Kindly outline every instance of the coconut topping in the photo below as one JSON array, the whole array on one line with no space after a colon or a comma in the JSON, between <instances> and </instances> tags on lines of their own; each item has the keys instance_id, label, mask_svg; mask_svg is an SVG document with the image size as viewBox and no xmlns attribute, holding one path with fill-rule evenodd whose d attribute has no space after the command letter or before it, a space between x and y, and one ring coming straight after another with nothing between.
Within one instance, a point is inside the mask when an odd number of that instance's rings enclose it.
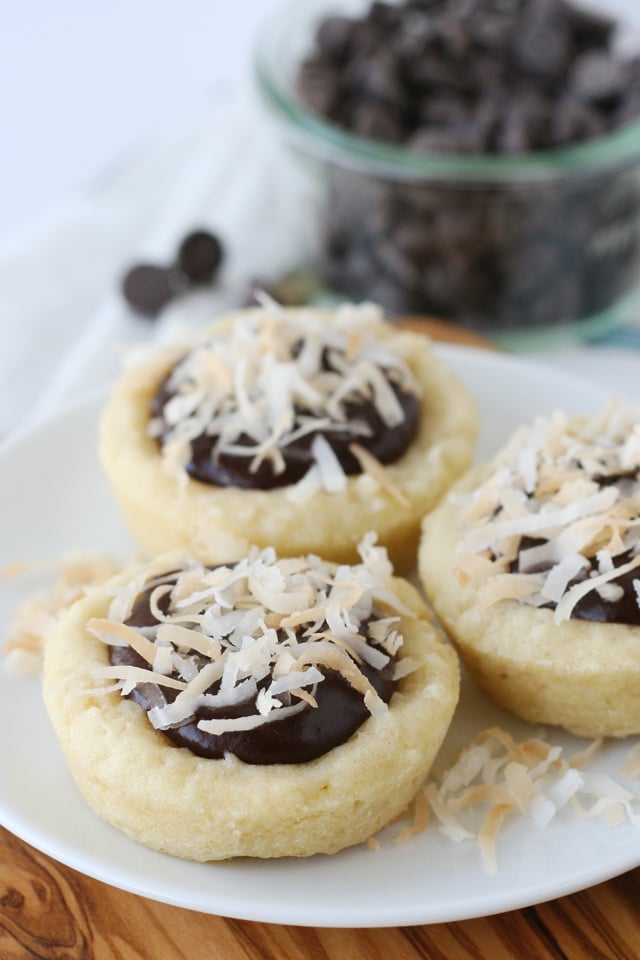
<instances>
[{"instance_id":1,"label":"coconut topping","mask_svg":"<svg viewBox=\"0 0 640 960\"><path fill-rule=\"evenodd\" d=\"M160 444L166 469L178 477L189 475L208 483L268 488L299 483L306 497L318 489L336 492L345 488L347 475L362 472L362 449L372 462L388 463L400 457L416 434L418 414L418 386L407 362L392 346L381 341L375 330L381 317L376 307L369 305L338 308L331 322L313 310L290 313L269 302L236 318L230 330L200 341L173 367L153 400L148 432Z\"/></svg>"},{"instance_id":2,"label":"coconut topping","mask_svg":"<svg viewBox=\"0 0 640 960\"><path fill-rule=\"evenodd\" d=\"M54 562L42 563L15 564L1 571L6 578L31 574L49 574L46 585L40 587L14 610L8 626L5 650L5 663L9 669L19 673L36 673L40 671L44 647L61 614L85 595L88 588L101 583L116 573L118 567L110 558L96 554L77 554L66 556Z\"/></svg>"},{"instance_id":3,"label":"coconut topping","mask_svg":"<svg viewBox=\"0 0 640 960\"><path fill-rule=\"evenodd\" d=\"M640 623L640 407L612 401L597 417L568 417L561 412L542 419L515 435L505 458L483 484L468 497L463 510L464 530L457 550L456 573L462 583L470 582L477 588L479 605L486 606L508 599L531 605L553 607L556 624L573 617L610 622Z\"/></svg>"},{"instance_id":4,"label":"coconut topping","mask_svg":"<svg viewBox=\"0 0 640 960\"><path fill-rule=\"evenodd\" d=\"M475 841L479 848L486 872L493 875L498 869L496 840L508 822L517 817L527 818L540 830L545 829L551 821L570 812L582 817L591 818L602 815L609 827L616 827L626 822L640 826L637 795L608 775L588 769L589 762L602 746L602 739L592 741L583 749L567 757L562 747L539 736L517 742L510 733L499 727L491 727L481 731L459 754L451 766L433 774L417 795L407 813L410 822L403 825L394 838L394 843L403 843L426 828L434 820L440 833L453 842ZM630 779L637 774L639 745L635 744L621 773Z\"/></svg>"},{"instance_id":5,"label":"coconut topping","mask_svg":"<svg viewBox=\"0 0 640 960\"><path fill-rule=\"evenodd\" d=\"M391 567L384 549L376 547L374 534L360 544L361 564L330 569L317 556L279 559L272 548L253 552L237 564L209 569L196 560L185 560L168 572L165 561L116 589L106 618L89 620L88 630L111 648L111 664L97 669L96 679L110 682L92 693L118 691L143 703L152 726L169 734L187 725L192 740L251 731L317 709L325 686L335 677L359 703L359 726L367 716L385 712L393 687L395 669L401 677L420 664L394 660L403 640L397 628L399 617L412 615L394 592ZM221 755L226 751L208 752L210 743L201 755ZM383 693L377 673L386 678Z\"/></svg>"}]
</instances>

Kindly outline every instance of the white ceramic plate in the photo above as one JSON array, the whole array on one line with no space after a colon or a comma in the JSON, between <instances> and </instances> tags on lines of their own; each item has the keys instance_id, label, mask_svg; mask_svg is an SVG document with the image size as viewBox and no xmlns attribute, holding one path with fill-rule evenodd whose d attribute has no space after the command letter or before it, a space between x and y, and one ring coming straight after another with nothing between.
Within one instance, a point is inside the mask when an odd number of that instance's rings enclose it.
<instances>
[{"instance_id":1,"label":"white ceramic plate","mask_svg":"<svg viewBox=\"0 0 640 960\"><path fill-rule=\"evenodd\" d=\"M394 846L383 832L379 851L358 847L333 856L267 861L239 860L216 864L182 862L135 844L96 817L75 790L42 705L39 678L19 678L0 671L0 820L8 829L51 856L99 880L149 898L200 911L260 921L319 926L377 926L452 921L526 906L589 886L640 864L640 829L629 824L611 830L600 821L579 819L567 809L541 833L529 819L512 819L498 838L499 872L487 877L477 848L472 841L454 845L431 827L402 846ZM53 557L77 548L126 554L129 544L95 457L96 425L101 396L69 410L6 446L0 458L0 502L3 508L0 566L15 560ZM506 356L456 348L441 350L476 396L483 420L479 457L488 456L519 423L556 408L595 411L607 400L607 393L592 383ZM438 762L442 766L481 729L497 722L521 739L535 731L494 707L466 680L460 706ZM618 777L630 743L608 744L592 762L594 768ZM2 587L0 618L5 625L13 606L33 585L11 581ZM553 740L575 750L585 743L556 733Z\"/></svg>"}]
</instances>

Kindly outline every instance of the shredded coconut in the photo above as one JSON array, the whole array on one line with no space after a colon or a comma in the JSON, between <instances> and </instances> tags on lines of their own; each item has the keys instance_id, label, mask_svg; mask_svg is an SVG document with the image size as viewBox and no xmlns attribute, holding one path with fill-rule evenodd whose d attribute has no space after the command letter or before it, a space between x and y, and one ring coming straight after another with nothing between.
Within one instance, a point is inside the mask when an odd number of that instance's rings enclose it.
<instances>
[{"instance_id":1,"label":"shredded coconut","mask_svg":"<svg viewBox=\"0 0 640 960\"><path fill-rule=\"evenodd\" d=\"M41 572L54 571L55 577L49 585L37 591L27 600L15 608L8 628L5 649L5 665L19 673L34 673L40 670L44 646L60 615L85 594L87 588L103 582L115 573L117 568L111 560L104 556L79 554L66 557L54 563L38 564L15 564L2 570L4 576L11 577L27 574L32 571Z\"/></svg>"},{"instance_id":2,"label":"shredded coconut","mask_svg":"<svg viewBox=\"0 0 640 960\"><path fill-rule=\"evenodd\" d=\"M418 385L406 361L390 345L382 344L373 331L381 313L371 305L341 307L330 324L313 310L291 314L276 308L267 299L261 307L236 318L230 333L216 335L194 344L172 370L167 385L173 396L165 403L162 417L152 417L147 431L153 439L163 435L162 452L165 470L183 484L188 480L185 467L190 458L192 441L204 435L213 439L212 456L229 455L248 458L248 472L255 472L265 460L270 462L276 475L284 471L286 447L308 434L313 434L311 476L300 479L294 499L303 500L320 487L332 492L343 489L347 478L324 433L340 433L354 440L366 438L371 432L368 424L349 413L352 402L370 402L388 430L404 422L404 413L395 389L418 394Z\"/></svg>"},{"instance_id":3,"label":"shredded coconut","mask_svg":"<svg viewBox=\"0 0 640 960\"><path fill-rule=\"evenodd\" d=\"M169 703L162 693L147 715L156 729L166 729L196 715L201 707L213 708L254 701L256 711L238 718L199 719L198 727L211 733L250 729L316 705L315 690L324 680L323 668L337 671L359 693L372 716L388 709L358 664L365 662L377 669L394 668L391 660L403 642L397 629L398 615L411 614L394 593L391 567L384 548L376 547L373 536L367 536L360 546L362 563L330 570L317 556L278 559L273 549L252 550L248 557L231 566L209 569L196 560L186 560L164 580L155 569L149 583L134 578L136 595L147 593L158 623L139 627L124 623L113 614L132 611L132 590L127 583L116 592L107 618L91 620L86 628L105 644L131 647L140 659L140 665L114 664L97 670L96 679L117 680L121 694L128 695L137 684L152 684L180 691ZM412 660L394 665L399 678L419 666ZM153 603L155 595L163 600L163 609ZM369 636L368 625L371 620L374 636ZM114 690L111 682L104 692Z\"/></svg>"},{"instance_id":4,"label":"shredded coconut","mask_svg":"<svg viewBox=\"0 0 640 960\"><path fill-rule=\"evenodd\" d=\"M457 549L456 575L461 582L474 584L483 607L509 598L532 606L552 605L556 623L569 619L578 601L594 590L606 602L618 602L625 594L617 579L640 566L640 407L613 401L596 417L568 417L561 412L535 421L531 427L517 431L507 453L484 483L469 495L463 510L464 530ZM633 580L636 603L640 596Z\"/></svg>"},{"instance_id":5,"label":"shredded coconut","mask_svg":"<svg viewBox=\"0 0 640 960\"><path fill-rule=\"evenodd\" d=\"M518 816L530 818L538 829L544 829L564 807L585 818L603 815L608 826L616 826L626 822L640 823L640 815L633 806L636 796L607 775L586 770L586 765L602 745L602 740L595 740L586 748L568 757L564 756L562 748L538 738L518 742L505 730L494 727L481 731L470 745L464 748L451 766L423 786L406 814L412 821L394 837L394 843L402 843L431 823L447 838L456 843L473 840L479 847L486 872L492 874L498 870L497 839L508 820ZM636 743L623 770L627 777L640 776L640 747Z\"/></svg>"}]
</instances>

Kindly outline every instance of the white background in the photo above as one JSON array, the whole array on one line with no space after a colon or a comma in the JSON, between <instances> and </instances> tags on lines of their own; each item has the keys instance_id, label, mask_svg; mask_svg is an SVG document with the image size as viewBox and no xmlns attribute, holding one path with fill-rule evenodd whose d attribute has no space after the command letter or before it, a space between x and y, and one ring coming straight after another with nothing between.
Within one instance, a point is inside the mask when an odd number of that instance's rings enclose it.
<instances>
[{"instance_id":1,"label":"white background","mask_svg":"<svg viewBox=\"0 0 640 960\"><path fill-rule=\"evenodd\" d=\"M261 23L279 0L102 0L0 0L0 245L59 198L117 167L134 151L237 82L248 74L252 46Z\"/></svg>"},{"instance_id":2,"label":"white background","mask_svg":"<svg viewBox=\"0 0 640 960\"><path fill-rule=\"evenodd\" d=\"M0 0L0 245L59 198L117 167L139 146L149 142L155 134L169 131L181 118L250 73L251 48L263 20L282 0ZM630 12L638 19L639 0L601 0L597 5L611 11Z\"/></svg>"}]
</instances>

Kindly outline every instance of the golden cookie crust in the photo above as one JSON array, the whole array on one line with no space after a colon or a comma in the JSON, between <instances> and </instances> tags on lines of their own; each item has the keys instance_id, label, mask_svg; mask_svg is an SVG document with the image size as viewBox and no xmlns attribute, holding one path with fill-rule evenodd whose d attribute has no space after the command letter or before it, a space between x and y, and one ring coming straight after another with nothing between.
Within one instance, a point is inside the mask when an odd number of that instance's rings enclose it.
<instances>
[{"instance_id":1,"label":"golden cookie crust","mask_svg":"<svg viewBox=\"0 0 640 960\"><path fill-rule=\"evenodd\" d=\"M405 809L427 774L449 726L458 699L459 675L457 655L435 630L427 607L410 584L394 579L394 591L419 619L402 618L399 626L406 639L399 656L415 657L421 668L399 681L387 712L368 719L347 742L309 763L265 766L248 765L229 755L223 760L201 759L185 748L178 748L151 726L141 708L115 693L97 695L83 692L97 686L92 671L107 663L107 648L84 628L90 617L103 616L109 604L109 583L98 587L65 614L47 645L44 663L44 701L77 788L98 815L140 843L181 858L202 861L244 856L267 858L332 853L365 840Z\"/></svg>"},{"instance_id":2,"label":"golden cookie crust","mask_svg":"<svg viewBox=\"0 0 640 960\"><path fill-rule=\"evenodd\" d=\"M461 531L461 507L454 497L447 497L424 521L418 559L420 578L433 607L457 649L462 661L483 690L501 706L527 721L561 726L575 735L587 737L611 736L620 737L640 733L640 627L621 624L601 624L573 618L556 625L551 609L537 608L506 599L483 609L477 605L475 587L460 584L453 572L457 544ZM455 492L464 493L477 487L492 471L485 465L472 469L458 484Z\"/></svg>"},{"instance_id":3,"label":"golden cookie crust","mask_svg":"<svg viewBox=\"0 0 640 960\"><path fill-rule=\"evenodd\" d=\"M245 555L250 545L273 545L280 554L314 553L336 562L356 562L358 544L368 530L377 530L379 542L387 548L394 567L402 572L414 567L421 520L471 462L477 433L478 418L475 403L458 378L433 351L429 340L421 334L401 332L379 321L373 325L381 340L395 348L410 366L423 391L421 420L418 435L405 455L384 469L392 485L403 499L403 503L365 474L347 478L346 490L336 493L319 490L302 503L293 502L286 487L266 491L216 487L188 478L181 487L165 470L155 442L147 434L149 402L169 369L186 352L184 347L169 348L143 367L136 366L120 377L101 419L99 455L125 520L136 542L153 556L178 547L208 563L228 562ZM223 318L210 328L210 333L227 331L240 313ZM330 324L333 315L327 312L322 316Z\"/></svg>"}]
</instances>

